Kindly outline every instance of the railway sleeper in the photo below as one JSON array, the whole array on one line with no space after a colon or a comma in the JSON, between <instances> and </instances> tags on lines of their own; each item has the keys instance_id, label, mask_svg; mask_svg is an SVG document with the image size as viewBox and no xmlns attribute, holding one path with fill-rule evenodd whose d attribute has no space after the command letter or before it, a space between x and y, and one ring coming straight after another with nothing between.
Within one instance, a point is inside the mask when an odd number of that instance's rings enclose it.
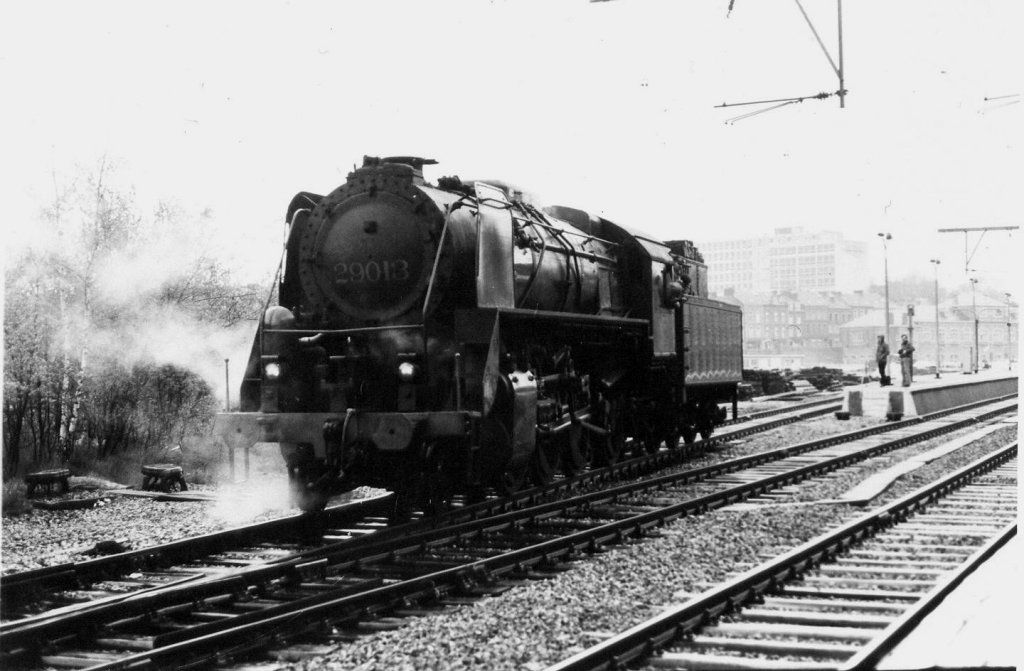
<instances>
[{"instance_id":1,"label":"railway sleeper","mask_svg":"<svg viewBox=\"0 0 1024 671\"><path fill-rule=\"evenodd\" d=\"M265 651L264 656L279 662L294 663L305 661L321 656L327 655L334 650L334 646L315 643L294 643L283 648L269 649Z\"/></svg>"},{"instance_id":2,"label":"railway sleeper","mask_svg":"<svg viewBox=\"0 0 1024 671\"><path fill-rule=\"evenodd\" d=\"M705 634L719 637L761 635L780 637L808 637L824 640L830 639L839 640L855 640L868 641L874 638L878 634L875 630L856 627L794 625L778 623L756 622L726 622L704 629Z\"/></svg>"},{"instance_id":3,"label":"railway sleeper","mask_svg":"<svg viewBox=\"0 0 1024 671\"><path fill-rule=\"evenodd\" d=\"M434 603L425 603L417 607L407 607L397 608L392 612L395 617L409 618L418 617L431 616L455 611L459 607L451 606L446 606L434 601Z\"/></svg>"},{"instance_id":4,"label":"railway sleeper","mask_svg":"<svg viewBox=\"0 0 1024 671\"><path fill-rule=\"evenodd\" d=\"M115 653L87 650L69 650L50 655L43 655L40 660L43 665L61 668L86 668L117 661L122 656Z\"/></svg>"},{"instance_id":5,"label":"railway sleeper","mask_svg":"<svg viewBox=\"0 0 1024 671\"><path fill-rule=\"evenodd\" d=\"M120 635L122 636L97 638L94 643L101 647L125 650L139 651L152 650L155 646L155 637L151 635Z\"/></svg>"},{"instance_id":6,"label":"railway sleeper","mask_svg":"<svg viewBox=\"0 0 1024 671\"><path fill-rule=\"evenodd\" d=\"M839 566L833 565L822 565L817 570L819 575L847 576L863 574L872 575L881 575L916 576L930 578L944 574L947 570L940 570L920 568L900 567L862 566L844 564Z\"/></svg>"},{"instance_id":7,"label":"railway sleeper","mask_svg":"<svg viewBox=\"0 0 1024 671\"><path fill-rule=\"evenodd\" d=\"M847 610L904 612L909 606L909 604L857 600L837 599L792 598L778 597L766 597L762 605L765 608L791 609L802 610L822 610L827 611L835 609Z\"/></svg>"},{"instance_id":8,"label":"railway sleeper","mask_svg":"<svg viewBox=\"0 0 1024 671\"><path fill-rule=\"evenodd\" d=\"M405 618L385 616L371 620L364 620L359 622L354 626L357 631L369 633L392 631L400 628L406 624Z\"/></svg>"},{"instance_id":9,"label":"railway sleeper","mask_svg":"<svg viewBox=\"0 0 1024 671\"><path fill-rule=\"evenodd\" d=\"M234 608L240 611L260 611L272 607L277 606L284 602L283 600L276 600L272 598L264 598L239 601L234 604Z\"/></svg>"},{"instance_id":10,"label":"railway sleeper","mask_svg":"<svg viewBox=\"0 0 1024 671\"><path fill-rule=\"evenodd\" d=\"M499 580L491 584L479 584L466 587L460 588L460 593L470 596L477 597L492 597L501 595L516 586L508 582Z\"/></svg>"},{"instance_id":11,"label":"railway sleeper","mask_svg":"<svg viewBox=\"0 0 1024 671\"><path fill-rule=\"evenodd\" d=\"M237 613L218 611L207 611L197 610L189 614L189 619L199 622L217 622L231 619L237 616Z\"/></svg>"},{"instance_id":12,"label":"railway sleeper","mask_svg":"<svg viewBox=\"0 0 1024 671\"><path fill-rule=\"evenodd\" d=\"M407 579L408 573L389 564L367 564L369 565L360 566L357 572L353 574L353 577L367 581L372 580L380 581L382 585Z\"/></svg>"},{"instance_id":13,"label":"railway sleeper","mask_svg":"<svg viewBox=\"0 0 1024 671\"><path fill-rule=\"evenodd\" d=\"M826 657L837 659L844 659L855 653L860 648L855 645L836 643L815 643L765 639L721 638L705 635L698 635L688 641L688 645L701 649L724 648L734 652L780 655L810 655Z\"/></svg>"},{"instance_id":14,"label":"railway sleeper","mask_svg":"<svg viewBox=\"0 0 1024 671\"><path fill-rule=\"evenodd\" d=\"M771 671L775 669L786 671L801 671L834 670L837 665L833 662L818 662L783 660L775 660L760 658L749 658L727 655L708 655L693 653L668 652L658 657L651 657L647 663L654 668L683 668L704 671L739 671L746 670Z\"/></svg>"},{"instance_id":15,"label":"railway sleeper","mask_svg":"<svg viewBox=\"0 0 1024 671\"><path fill-rule=\"evenodd\" d=\"M967 545L955 545L940 543L921 543L909 542L906 538L900 539L887 539L883 541L865 544L865 549L878 551L884 556L899 556L903 550L907 556L943 556L947 554L968 556L982 544L974 543ZM915 535L915 539L920 540Z\"/></svg>"},{"instance_id":16,"label":"railway sleeper","mask_svg":"<svg viewBox=\"0 0 1024 671\"><path fill-rule=\"evenodd\" d=\"M848 588L830 587L823 585L802 587L786 585L781 594L786 596L834 598L844 598L862 600L896 601L915 602L920 599L920 593L915 593L891 590L878 589L868 590Z\"/></svg>"},{"instance_id":17,"label":"railway sleeper","mask_svg":"<svg viewBox=\"0 0 1024 671\"><path fill-rule=\"evenodd\" d=\"M953 561L933 561L902 559L873 559L846 557L838 557L832 561L839 566L866 566L889 567L898 567L902 566L914 568L940 568L944 569L955 568L960 564L952 557Z\"/></svg>"},{"instance_id":18,"label":"railway sleeper","mask_svg":"<svg viewBox=\"0 0 1024 671\"><path fill-rule=\"evenodd\" d=\"M932 587L934 581L930 580L869 579L841 576L807 576L803 579L805 584L820 585L826 587L863 588L870 589L874 587L890 587L919 593Z\"/></svg>"},{"instance_id":19,"label":"railway sleeper","mask_svg":"<svg viewBox=\"0 0 1024 671\"><path fill-rule=\"evenodd\" d=\"M759 607L742 609L742 618L746 621L765 622L796 625L856 627L871 629L880 629L888 626L892 618L875 615L851 613L824 613L809 611L791 611L771 610Z\"/></svg>"}]
</instances>

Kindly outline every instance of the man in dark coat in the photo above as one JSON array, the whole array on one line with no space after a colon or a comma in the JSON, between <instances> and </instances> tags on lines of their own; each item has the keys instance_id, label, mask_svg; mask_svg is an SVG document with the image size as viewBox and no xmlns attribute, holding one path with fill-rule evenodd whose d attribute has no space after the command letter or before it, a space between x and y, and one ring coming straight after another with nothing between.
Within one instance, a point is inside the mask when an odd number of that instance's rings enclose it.
<instances>
[{"instance_id":1,"label":"man in dark coat","mask_svg":"<svg viewBox=\"0 0 1024 671\"><path fill-rule=\"evenodd\" d=\"M900 358L902 377L902 386L909 387L912 381L913 365L913 359L912 355L915 349L909 340L907 335L903 335L901 345L898 352Z\"/></svg>"},{"instance_id":2,"label":"man in dark coat","mask_svg":"<svg viewBox=\"0 0 1024 671\"><path fill-rule=\"evenodd\" d=\"M876 360L880 376L880 386L888 386L892 383L886 373L886 369L890 352L889 346L885 341L884 335L879 335L876 350Z\"/></svg>"}]
</instances>

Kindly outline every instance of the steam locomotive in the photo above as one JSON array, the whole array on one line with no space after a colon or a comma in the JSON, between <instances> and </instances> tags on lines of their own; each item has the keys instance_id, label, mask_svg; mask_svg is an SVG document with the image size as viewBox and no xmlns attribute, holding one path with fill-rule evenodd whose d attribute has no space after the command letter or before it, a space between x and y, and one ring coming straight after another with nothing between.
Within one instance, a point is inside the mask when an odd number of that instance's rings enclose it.
<instances>
[{"instance_id":1,"label":"steam locomotive","mask_svg":"<svg viewBox=\"0 0 1024 671\"><path fill-rule=\"evenodd\" d=\"M737 307L707 298L707 266L690 241L662 242L619 224L571 207L539 208L515 188L498 181L465 182L453 176L428 184L422 168L436 161L413 157L368 158L327 196L299 192L288 207L289 233L277 284L277 304L265 310L241 385L240 412L218 416L215 432L230 443L279 442L295 502L305 510L321 509L331 494L367 485L394 490L400 507L437 511L459 492L474 497L491 488L507 494L530 482L548 484L559 471L570 477L590 465L612 464L627 452L655 451L709 436L726 415L718 404L731 401L735 411L742 364L741 313Z\"/></svg>"}]
</instances>

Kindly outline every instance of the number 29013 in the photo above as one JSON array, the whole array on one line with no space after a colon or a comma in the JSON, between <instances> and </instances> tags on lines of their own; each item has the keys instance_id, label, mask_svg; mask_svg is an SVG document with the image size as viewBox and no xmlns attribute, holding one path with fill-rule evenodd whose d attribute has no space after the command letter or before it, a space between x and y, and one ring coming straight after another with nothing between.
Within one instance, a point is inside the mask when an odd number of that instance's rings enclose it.
<instances>
[{"instance_id":1,"label":"number 29013","mask_svg":"<svg viewBox=\"0 0 1024 671\"><path fill-rule=\"evenodd\" d=\"M342 285L352 283L370 283L404 281L409 279L409 263L403 259L389 260L361 262L339 263L334 265L335 283Z\"/></svg>"}]
</instances>

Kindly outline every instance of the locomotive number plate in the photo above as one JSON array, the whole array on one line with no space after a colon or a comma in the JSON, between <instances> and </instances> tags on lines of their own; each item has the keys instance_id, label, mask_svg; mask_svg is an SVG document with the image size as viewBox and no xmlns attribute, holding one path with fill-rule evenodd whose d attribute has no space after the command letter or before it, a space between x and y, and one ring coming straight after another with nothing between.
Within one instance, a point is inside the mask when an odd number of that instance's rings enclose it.
<instances>
[{"instance_id":1,"label":"locomotive number plate","mask_svg":"<svg viewBox=\"0 0 1024 671\"><path fill-rule=\"evenodd\" d=\"M408 260L403 259L379 261L339 263L334 265L335 283L341 285L352 283L356 284L366 282L370 283L407 281L410 277Z\"/></svg>"}]
</instances>

